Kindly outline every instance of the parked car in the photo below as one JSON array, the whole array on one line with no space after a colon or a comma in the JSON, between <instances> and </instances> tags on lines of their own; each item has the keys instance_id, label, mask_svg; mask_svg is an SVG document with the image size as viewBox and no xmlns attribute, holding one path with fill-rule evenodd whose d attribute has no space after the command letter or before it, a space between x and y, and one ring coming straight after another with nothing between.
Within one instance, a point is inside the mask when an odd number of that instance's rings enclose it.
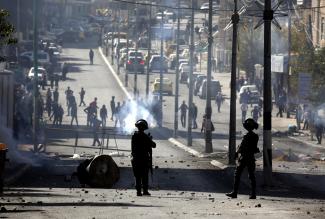
<instances>
[{"instance_id":1,"label":"parked car","mask_svg":"<svg viewBox=\"0 0 325 219\"><path fill-rule=\"evenodd\" d=\"M144 56L142 52L141 51L129 50L128 56L131 57L137 57L143 59L144 59Z\"/></svg>"},{"instance_id":2,"label":"parked car","mask_svg":"<svg viewBox=\"0 0 325 219\"><path fill-rule=\"evenodd\" d=\"M46 84L47 78L47 73L46 69L42 67L38 67L37 70L37 74L38 80L40 83L44 81L45 81ZM28 78L33 79L35 74L34 67L31 67L28 73Z\"/></svg>"},{"instance_id":3,"label":"parked car","mask_svg":"<svg viewBox=\"0 0 325 219\"><path fill-rule=\"evenodd\" d=\"M218 92L222 92L220 82L216 80L211 80L211 85L210 89L211 93L211 98L214 99L218 93ZM208 81L204 80L199 90L198 95L201 99L205 99L206 98L207 86L207 82Z\"/></svg>"},{"instance_id":4,"label":"parked car","mask_svg":"<svg viewBox=\"0 0 325 219\"><path fill-rule=\"evenodd\" d=\"M164 59L163 62L163 67L161 64L161 60L160 55L153 55L150 60L149 65L150 70L149 68L149 70L150 72L159 71L162 69L163 71L167 73L168 71L168 61L167 57L162 58Z\"/></svg>"},{"instance_id":5,"label":"parked car","mask_svg":"<svg viewBox=\"0 0 325 219\"><path fill-rule=\"evenodd\" d=\"M220 0L213 0L212 5L212 9L215 10L219 9L220 7ZM202 10L207 11L209 8L209 3L207 2L205 3L203 3L200 8Z\"/></svg>"},{"instance_id":6,"label":"parked car","mask_svg":"<svg viewBox=\"0 0 325 219\"><path fill-rule=\"evenodd\" d=\"M180 73L180 83L184 83L185 84L187 82L189 73L188 71L184 71Z\"/></svg>"},{"instance_id":7,"label":"parked car","mask_svg":"<svg viewBox=\"0 0 325 219\"><path fill-rule=\"evenodd\" d=\"M208 77L205 75L201 75L197 77L196 80L194 84L194 95L197 95L202 84L202 82Z\"/></svg>"},{"instance_id":8,"label":"parked car","mask_svg":"<svg viewBox=\"0 0 325 219\"><path fill-rule=\"evenodd\" d=\"M256 104L258 103L260 98L260 94L256 86L257 85L245 85L241 87L239 93L239 102L242 103L244 98L247 98L247 103ZM247 97L244 97L244 91L248 92L247 93Z\"/></svg>"},{"instance_id":9,"label":"parked car","mask_svg":"<svg viewBox=\"0 0 325 219\"><path fill-rule=\"evenodd\" d=\"M172 95L173 93L173 86L172 86L173 84L169 78L163 78L163 82L162 89L163 93L167 93L168 95ZM152 86L152 91L155 95L155 93L159 93L160 91L160 78L155 78L155 79Z\"/></svg>"},{"instance_id":10,"label":"parked car","mask_svg":"<svg viewBox=\"0 0 325 219\"><path fill-rule=\"evenodd\" d=\"M50 58L48 53L43 51L38 51L37 55L38 57L38 62L39 64L44 66L45 65L49 64L50 62ZM26 51L28 52L24 52L20 54L20 57L25 57L29 58L32 63L34 59L33 55L33 51Z\"/></svg>"},{"instance_id":11,"label":"parked car","mask_svg":"<svg viewBox=\"0 0 325 219\"><path fill-rule=\"evenodd\" d=\"M145 62L143 58L139 57L136 57L133 56L129 57L129 58L126 63L126 71L131 72L135 72L144 74L145 70L144 65L145 67Z\"/></svg>"},{"instance_id":12,"label":"parked car","mask_svg":"<svg viewBox=\"0 0 325 219\"><path fill-rule=\"evenodd\" d=\"M52 51L53 56L52 54L52 59L53 59L55 60L51 60L55 62L59 61L60 57L60 53L58 48L54 46L50 46L49 49L50 54Z\"/></svg>"},{"instance_id":13,"label":"parked car","mask_svg":"<svg viewBox=\"0 0 325 219\"><path fill-rule=\"evenodd\" d=\"M192 81L193 85L194 85L196 81L198 76L200 76L204 75L199 72L194 72L193 75L193 80ZM189 76L187 79L187 86L189 86Z\"/></svg>"}]
</instances>

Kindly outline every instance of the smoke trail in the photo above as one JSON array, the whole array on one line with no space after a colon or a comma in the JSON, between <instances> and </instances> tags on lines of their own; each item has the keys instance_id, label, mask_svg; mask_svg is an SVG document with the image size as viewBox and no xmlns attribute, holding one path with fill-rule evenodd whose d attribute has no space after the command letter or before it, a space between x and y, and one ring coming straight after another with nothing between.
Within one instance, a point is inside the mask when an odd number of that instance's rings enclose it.
<instances>
[{"instance_id":1,"label":"smoke trail","mask_svg":"<svg viewBox=\"0 0 325 219\"><path fill-rule=\"evenodd\" d=\"M0 128L0 142L4 143L7 145L8 151L7 158L8 156L10 160L15 163L20 163L35 164L36 162L27 156L22 155L18 150L17 147L18 143L16 141L12 136L12 130L8 128L1 125Z\"/></svg>"},{"instance_id":2,"label":"smoke trail","mask_svg":"<svg viewBox=\"0 0 325 219\"><path fill-rule=\"evenodd\" d=\"M149 128L154 128L157 124L155 118L153 114L155 113L153 109L154 109L154 105L158 103L154 100L152 95L150 95L148 99L144 100L140 99L136 100L129 100L122 108L120 113L123 121L123 125L120 128L122 132L130 134L136 130L135 124L137 120L141 119L145 119L148 123L149 124Z\"/></svg>"}]
</instances>

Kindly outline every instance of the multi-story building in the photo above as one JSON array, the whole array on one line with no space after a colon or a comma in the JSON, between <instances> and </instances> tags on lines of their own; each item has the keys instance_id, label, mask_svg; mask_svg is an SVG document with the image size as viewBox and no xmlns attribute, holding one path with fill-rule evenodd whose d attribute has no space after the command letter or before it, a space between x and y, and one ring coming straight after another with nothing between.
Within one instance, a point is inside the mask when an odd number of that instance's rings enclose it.
<instances>
[{"instance_id":1,"label":"multi-story building","mask_svg":"<svg viewBox=\"0 0 325 219\"><path fill-rule=\"evenodd\" d=\"M325 47L325 1L323 0L311 0L311 7L312 5L311 14L312 34L313 45L316 47Z\"/></svg>"}]
</instances>

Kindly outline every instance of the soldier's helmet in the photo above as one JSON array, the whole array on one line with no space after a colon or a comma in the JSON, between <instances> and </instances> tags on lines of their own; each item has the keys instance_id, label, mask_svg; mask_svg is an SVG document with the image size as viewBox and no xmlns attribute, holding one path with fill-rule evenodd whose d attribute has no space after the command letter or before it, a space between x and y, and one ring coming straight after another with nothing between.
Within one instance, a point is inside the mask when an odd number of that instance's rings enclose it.
<instances>
[{"instance_id":1,"label":"soldier's helmet","mask_svg":"<svg viewBox=\"0 0 325 219\"><path fill-rule=\"evenodd\" d=\"M243 127L247 130L259 129L258 128L258 123L257 123L251 118L249 118L245 120L243 124Z\"/></svg>"},{"instance_id":2,"label":"soldier's helmet","mask_svg":"<svg viewBox=\"0 0 325 219\"><path fill-rule=\"evenodd\" d=\"M135 124L135 126L139 129L145 130L148 129L148 124L146 120L142 119L138 120Z\"/></svg>"}]
</instances>

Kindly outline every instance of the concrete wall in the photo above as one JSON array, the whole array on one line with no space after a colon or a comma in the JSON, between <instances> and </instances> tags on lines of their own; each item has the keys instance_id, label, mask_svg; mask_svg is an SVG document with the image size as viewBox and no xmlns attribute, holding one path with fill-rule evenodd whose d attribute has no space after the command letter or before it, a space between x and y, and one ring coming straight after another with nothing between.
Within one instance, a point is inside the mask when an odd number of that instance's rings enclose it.
<instances>
[{"instance_id":1,"label":"concrete wall","mask_svg":"<svg viewBox=\"0 0 325 219\"><path fill-rule=\"evenodd\" d=\"M14 102L14 77L13 72L5 70L0 70L0 127L6 127L12 129L13 127L13 122Z\"/></svg>"}]
</instances>

